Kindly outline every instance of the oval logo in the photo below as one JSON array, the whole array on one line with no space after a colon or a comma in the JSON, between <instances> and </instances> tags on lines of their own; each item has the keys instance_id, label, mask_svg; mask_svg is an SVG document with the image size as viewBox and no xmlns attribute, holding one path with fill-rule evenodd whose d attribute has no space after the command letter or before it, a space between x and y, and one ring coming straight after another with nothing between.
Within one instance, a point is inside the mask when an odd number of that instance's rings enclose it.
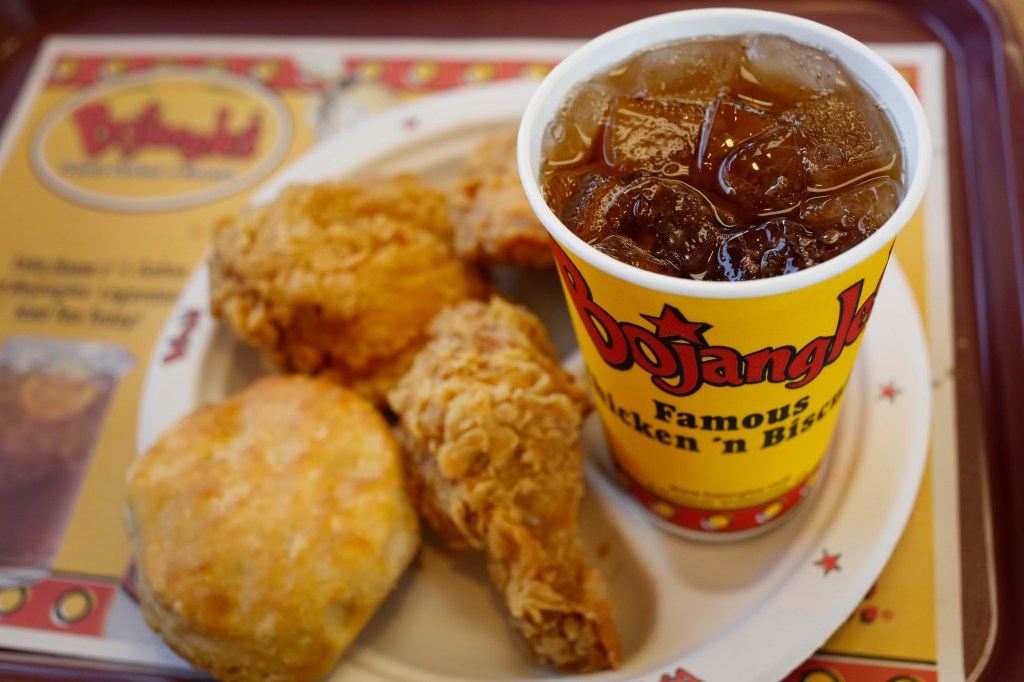
<instances>
[{"instance_id":1,"label":"oval logo","mask_svg":"<svg viewBox=\"0 0 1024 682\"><path fill-rule=\"evenodd\" d=\"M40 124L32 143L32 164L42 181L62 196L90 207L121 212L154 212L188 208L225 198L250 186L267 176L283 159L291 143L292 123L288 109L276 94L258 83L225 72L170 69L156 73L142 73L105 81L79 91L53 109Z\"/></svg>"}]
</instances>

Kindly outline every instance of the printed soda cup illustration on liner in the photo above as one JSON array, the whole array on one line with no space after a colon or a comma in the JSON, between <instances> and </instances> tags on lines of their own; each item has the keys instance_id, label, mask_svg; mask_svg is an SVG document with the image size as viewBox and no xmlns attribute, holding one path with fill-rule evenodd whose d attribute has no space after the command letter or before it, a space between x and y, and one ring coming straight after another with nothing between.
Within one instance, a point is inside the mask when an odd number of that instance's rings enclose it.
<instances>
[{"instance_id":1,"label":"printed soda cup illustration on liner","mask_svg":"<svg viewBox=\"0 0 1024 682\"><path fill-rule=\"evenodd\" d=\"M120 377L135 365L130 355L120 345L81 340L21 336L6 338L0 348L0 520L0 588L30 584L47 576L57 551Z\"/></svg>"},{"instance_id":2,"label":"printed soda cup illustration on liner","mask_svg":"<svg viewBox=\"0 0 1024 682\"><path fill-rule=\"evenodd\" d=\"M775 527L805 500L821 468L843 401L844 391L896 237L922 202L932 149L923 111L904 77L867 47L829 27L788 15L753 10L713 9L675 12L634 22L595 38L562 61L541 83L523 115L517 150L521 177L529 200L552 237L557 267L603 429L621 482L657 524L687 537L736 540ZM811 89L824 79L823 89L785 114L771 110L778 103L755 98L730 100L722 89L707 96L714 104L693 103L692 92L672 97L602 92L608 81L580 90L607 76L662 68L658 83L670 85L686 59L637 64L636 57L688 39L719 47L731 41L769 60L739 76L769 90L773 81L804 78L786 61L786 38L806 48L816 63L806 68ZM887 117L894 137L887 178L851 168L839 187L826 187L814 173L855 153L816 146L807 121L818 108L826 124L850 116L830 95L844 87L844 77L859 83L872 107L860 117ZM594 157L610 176L579 173L545 186L557 164L543 156L573 134L597 150L581 147L567 165ZM712 234L719 240L681 256L659 247L659 239L700 214L714 214L700 235ZM639 164L656 165L655 180L636 172L608 140L631 137L648 157ZM602 230L583 230L587 241L560 219L592 211L588 202L604 206ZM615 234L613 223L627 221L631 230L644 221L657 229L645 252L642 236ZM722 201L712 208L695 187L710 167ZM584 107L583 120L555 130L567 101ZM709 140L735 150L725 161L709 162L702 153ZM724 125L744 127L754 141L719 134L722 107L731 107ZM741 163L779 172L769 177L732 174ZM548 204L555 192L577 193L555 212ZM809 192L798 198L787 168L794 171ZM836 231L819 222L830 214L837 217ZM842 135L864 138L864 127ZM723 61L720 51L701 63ZM684 249L694 244L691 240L669 244ZM737 252L735 234L748 242ZM700 88L710 80L689 76ZM790 91L810 89L798 82Z\"/></svg>"}]
</instances>

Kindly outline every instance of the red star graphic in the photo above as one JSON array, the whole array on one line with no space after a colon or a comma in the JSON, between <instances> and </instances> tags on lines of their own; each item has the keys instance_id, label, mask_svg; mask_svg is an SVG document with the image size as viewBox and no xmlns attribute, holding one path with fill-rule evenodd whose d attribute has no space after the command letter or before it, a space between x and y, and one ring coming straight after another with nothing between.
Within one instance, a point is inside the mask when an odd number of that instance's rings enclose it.
<instances>
[{"instance_id":1,"label":"red star graphic","mask_svg":"<svg viewBox=\"0 0 1024 682\"><path fill-rule=\"evenodd\" d=\"M880 398L889 400L890 402L894 402L897 395L902 392L902 389L896 386L894 382L891 382L881 388L879 396Z\"/></svg>"},{"instance_id":2,"label":"red star graphic","mask_svg":"<svg viewBox=\"0 0 1024 682\"><path fill-rule=\"evenodd\" d=\"M647 315L640 315L654 325L656 335L666 340L676 338L700 346L706 346L707 344L703 337L703 333L712 327L705 323L689 322L682 313L672 306L665 304L659 316Z\"/></svg>"},{"instance_id":3,"label":"red star graphic","mask_svg":"<svg viewBox=\"0 0 1024 682\"><path fill-rule=\"evenodd\" d=\"M420 123L419 119L414 116L409 116L403 120L403 128L408 131L413 131L418 127Z\"/></svg>"},{"instance_id":4,"label":"red star graphic","mask_svg":"<svg viewBox=\"0 0 1024 682\"><path fill-rule=\"evenodd\" d=\"M702 681L681 668L677 668L674 674L665 673L659 678L659 682L700 682Z\"/></svg>"},{"instance_id":5,"label":"red star graphic","mask_svg":"<svg viewBox=\"0 0 1024 682\"><path fill-rule=\"evenodd\" d=\"M842 570L838 563L842 553L830 554L826 549L822 549L822 558L814 562L814 565L821 567L823 570L823 575L827 575L833 571L837 571Z\"/></svg>"}]
</instances>

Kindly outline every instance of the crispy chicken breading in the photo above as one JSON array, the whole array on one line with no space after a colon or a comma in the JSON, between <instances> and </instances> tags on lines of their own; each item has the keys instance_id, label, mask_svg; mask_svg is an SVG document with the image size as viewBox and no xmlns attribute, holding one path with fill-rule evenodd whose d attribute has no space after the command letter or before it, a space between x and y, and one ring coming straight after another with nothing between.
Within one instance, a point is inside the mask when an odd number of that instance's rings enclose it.
<instances>
[{"instance_id":1,"label":"crispy chicken breading","mask_svg":"<svg viewBox=\"0 0 1024 682\"><path fill-rule=\"evenodd\" d=\"M516 159L516 127L498 134L489 136L467 157L462 175L451 192L452 216L455 232L455 249L466 257L490 264L541 267L552 266L553 260L548 233L531 208L519 178Z\"/></svg>"},{"instance_id":2,"label":"crispy chicken breading","mask_svg":"<svg viewBox=\"0 0 1024 682\"><path fill-rule=\"evenodd\" d=\"M577 532L577 509L583 490L583 457L579 439L581 421L590 407L584 392L560 366L542 323L528 311L496 297L488 303L473 300L442 312L429 324L431 339L389 395L389 403L399 418L399 439L405 453L410 491L424 518L454 547L486 550L491 578L506 601L514 628L533 658L568 672L590 672L618 666L619 648L607 586L602 576L589 564Z\"/></svg>"},{"instance_id":3,"label":"crispy chicken breading","mask_svg":"<svg viewBox=\"0 0 1024 682\"><path fill-rule=\"evenodd\" d=\"M446 306L486 292L481 273L458 258L451 245L452 231L445 195L409 175L363 181L343 181L287 187L273 203L245 209L215 226L210 260L211 310L230 324L242 339L262 348L273 362L282 368L335 379L383 406L386 391L407 368L426 338L425 327L434 314Z\"/></svg>"}]
</instances>

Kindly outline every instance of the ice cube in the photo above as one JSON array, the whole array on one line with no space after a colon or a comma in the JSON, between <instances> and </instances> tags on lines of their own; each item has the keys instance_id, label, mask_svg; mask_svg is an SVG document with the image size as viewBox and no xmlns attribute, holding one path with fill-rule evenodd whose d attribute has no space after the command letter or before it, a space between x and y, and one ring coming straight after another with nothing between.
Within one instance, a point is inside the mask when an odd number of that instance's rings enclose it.
<instances>
[{"instance_id":1,"label":"ice cube","mask_svg":"<svg viewBox=\"0 0 1024 682\"><path fill-rule=\"evenodd\" d=\"M798 236L801 226L788 219L775 218L757 227L745 229L725 239L718 248L713 266L713 275L715 279L734 281L761 279L798 271L815 264L806 257L800 247Z\"/></svg>"},{"instance_id":2,"label":"ice cube","mask_svg":"<svg viewBox=\"0 0 1024 682\"><path fill-rule=\"evenodd\" d=\"M800 219L821 234L833 229L854 236L859 240L871 235L895 212L900 200L900 189L891 178L877 178L855 186L843 192L807 200L801 208Z\"/></svg>"},{"instance_id":3,"label":"ice cube","mask_svg":"<svg viewBox=\"0 0 1024 682\"><path fill-rule=\"evenodd\" d=\"M725 99L716 99L709 104L702 126L701 138L698 151L699 165L696 173L710 178L715 178L722 161L728 154L745 140L761 133L776 125L775 118L766 111Z\"/></svg>"},{"instance_id":4,"label":"ice cube","mask_svg":"<svg viewBox=\"0 0 1024 682\"><path fill-rule=\"evenodd\" d=\"M606 220L607 206L615 191L623 185L619 179L591 169L572 169L555 172L549 184L549 203L560 220L584 241L590 242L598 238L606 228ZM560 199L561 203L555 203Z\"/></svg>"},{"instance_id":5,"label":"ice cube","mask_svg":"<svg viewBox=\"0 0 1024 682\"><path fill-rule=\"evenodd\" d=\"M706 273L718 242L720 230L708 201L693 187L681 181L659 178L642 178L616 190L607 203L605 214L606 223L620 234L628 237L643 251L660 260L672 264L677 274L699 277Z\"/></svg>"},{"instance_id":6,"label":"ice cube","mask_svg":"<svg viewBox=\"0 0 1024 682\"><path fill-rule=\"evenodd\" d=\"M835 257L851 248L862 240L856 233L834 228L817 229L795 220L785 220L785 232L790 244L801 254L806 267L812 264L820 263Z\"/></svg>"},{"instance_id":7,"label":"ice cube","mask_svg":"<svg viewBox=\"0 0 1024 682\"><path fill-rule=\"evenodd\" d=\"M702 38L682 41L649 50L637 56L620 73L614 74L626 92L634 92L650 96L674 96L697 100L707 101L722 94L728 83L738 77L742 54L734 39L714 39Z\"/></svg>"},{"instance_id":8,"label":"ice cube","mask_svg":"<svg viewBox=\"0 0 1024 682\"><path fill-rule=\"evenodd\" d=\"M700 136L700 129L705 110L701 104L674 99L621 96L612 100L603 138L603 150L605 161L610 167L627 174L640 171L670 177L685 177L691 175Z\"/></svg>"},{"instance_id":9,"label":"ice cube","mask_svg":"<svg viewBox=\"0 0 1024 682\"><path fill-rule=\"evenodd\" d=\"M890 171L898 162L899 157L897 141L881 110L875 104L859 108L844 96L833 94L797 106L788 115L803 133L807 145L804 162L808 177L808 187L814 191L834 190L861 179Z\"/></svg>"},{"instance_id":10,"label":"ice cube","mask_svg":"<svg viewBox=\"0 0 1024 682\"><path fill-rule=\"evenodd\" d=\"M718 172L718 185L723 194L738 205L758 215L767 215L787 211L797 206L801 200L805 187L805 176L802 157L803 141L798 130L787 126L780 126L764 132L736 146L724 160Z\"/></svg>"},{"instance_id":11,"label":"ice cube","mask_svg":"<svg viewBox=\"0 0 1024 682\"><path fill-rule=\"evenodd\" d=\"M547 128L542 143L542 155L548 167L567 166L584 162L588 157L592 146L607 118L609 104L614 94L608 85L598 82L587 82L575 88L560 114Z\"/></svg>"},{"instance_id":12,"label":"ice cube","mask_svg":"<svg viewBox=\"0 0 1024 682\"><path fill-rule=\"evenodd\" d=\"M612 234L591 245L597 250L630 265L646 270L662 274L674 275L678 274L676 270L672 264L655 256L638 245L629 237L618 234Z\"/></svg>"},{"instance_id":13,"label":"ice cube","mask_svg":"<svg viewBox=\"0 0 1024 682\"><path fill-rule=\"evenodd\" d=\"M783 36L768 34L756 34L744 37L745 55L741 69L741 77L759 88L770 89L773 94L770 101L776 102L785 101L793 102L810 97L817 93L825 93L835 88L841 79L838 64L828 53L814 47L796 42Z\"/></svg>"},{"instance_id":14,"label":"ice cube","mask_svg":"<svg viewBox=\"0 0 1024 682\"><path fill-rule=\"evenodd\" d=\"M543 172L542 183L545 201L556 215L560 213L563 207L579 190L581 183L586 182L586 178L595 172L590 168L585 166L562 169L548 170Z\"/></svg>"}]
</instances>

